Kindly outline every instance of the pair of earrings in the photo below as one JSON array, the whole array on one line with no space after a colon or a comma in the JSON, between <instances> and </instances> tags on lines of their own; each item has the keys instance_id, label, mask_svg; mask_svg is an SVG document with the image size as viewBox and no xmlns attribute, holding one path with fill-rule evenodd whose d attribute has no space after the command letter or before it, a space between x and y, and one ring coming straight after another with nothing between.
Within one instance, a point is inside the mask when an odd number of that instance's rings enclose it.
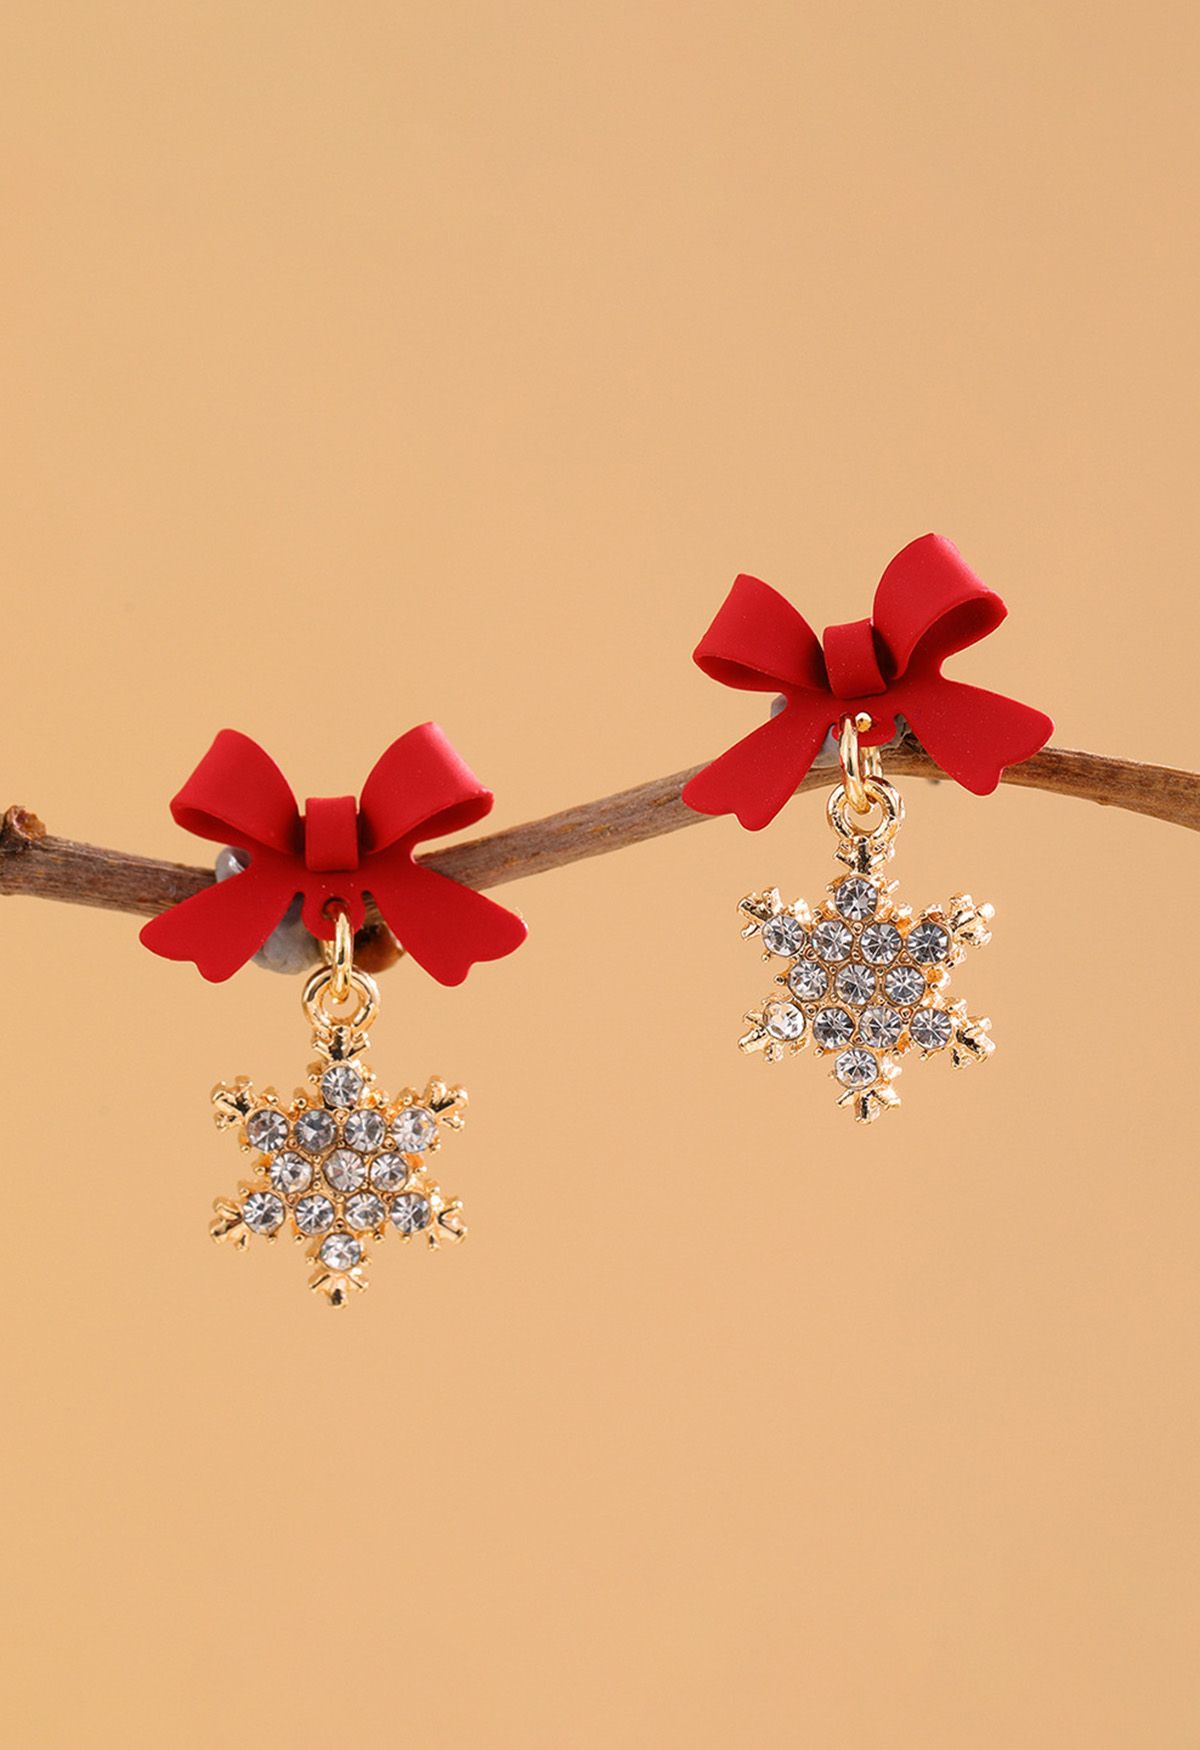
<instances>
[{"instance_id":1,"label":"pair of earrings","mask_svg":"<svg viewBox=\"0 0 1200 1750\"><path fill-rule=\"evenodd\" d=\"M522 943L526 926L514 913L414 861L416 845L481 820L493 801L434 724L425 724L392 743L369 776L360 797L310 798L302 815L282 774L261 748L237 732L224 730L170 806L179 825L225 845L223 879L144 926L142 942L164 957L193 960L206 978L222 980L274 942L276 964L287 943L320 941L325 961L308 975L301 998L314 1043L306 1084L289 1100L242 1077L213 1090L216 1123L234 1130L253 1165L234 1196L217 1200L211 1232L237 1245L290 1232L306 1247L312 1289L337 1306L364 1287L371 1248L390 1235L436 1247L466 1237L461 1202L446 1197L433 1171L444 1136L463 1126L467 1092L438 1080L388 1096L365 1060L381 1000L376 982L353 955L372 902L403 950L441 982L457 985L476 961L503 957ZM815 634L787 600L755 578L739 577L694 655L701 669L726 685L781 695L770 720L689 781L682 798L701 813L733 813L752 831L768 824L794 792L830 733L835 733L842 775L827 804L842 869L820 904L785 903L774 887L740 901L742 934L759 942L779 987L750 1014L740 1048L774 1062L809 1045L830 1060L840 1102L866 1123L900 1103L894 1085L906 1053L946 1054L957 1067L985 1059L993 1050L989 1024L949 997L950 973L969 948L989 941L992 909L964 895L914 916L885 876L904 811L898 791L884 778L879 748L904 720L944 771L980 794L994 789L1004 766L1030 756L1052 732L1045 714L942 677L944 658L991 632L1007 611L945 540L927 535L898 554L880 580L871 618Z\"/></svg>"}]
</instances>

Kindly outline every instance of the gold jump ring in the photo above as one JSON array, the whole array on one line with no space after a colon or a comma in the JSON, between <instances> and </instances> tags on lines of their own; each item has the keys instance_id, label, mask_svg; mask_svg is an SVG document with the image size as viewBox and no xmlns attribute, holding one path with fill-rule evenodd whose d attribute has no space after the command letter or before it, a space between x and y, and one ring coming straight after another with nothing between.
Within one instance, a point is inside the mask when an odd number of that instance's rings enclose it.
<instances>
[{"instance_id":1,"label":"gold jump ring","mask_svg":"<svg viewBox=\"0 0 1200 1750\"><path fill-rule=\"evenodd\" d=\"M353 967L348 974L346 996L356 996L357 1004L353 1012L346 1016L331 1013L326 1005L329 999L336 1005L345 1000L337 998L333 989L335 973L331 967L319 967L308 977L302 995L302 1004L313 1026L324 1029L343 1022L356 1031L370 1027L379 1010L380 998L378 987L370 976Z\"/></svg>"},{"instance_id":2,"label":"gold jump ring","mask_svg":"<svg viewBox=\"0 0 1200 1750\"><path fill-rule=\"evenodd\" d=\"M867 779L882 779L882 763L878 748L861 746L859 737L872 727L872 719L865 713L858 713L854 718L846 717L842 722L839 734L838 746L846 796L852 810L859 815L869 813L872 807L872 799L866 787Z\"/></svg>"},{"instance_id":3,"label":"gold jump ring","mask_svg":"<svg viewBox=\"0 0 1200 1750\"><path fill-rule=\"evenodd\" d=\"M331 969L330 989L334 1002L340 1004L345 1002L350 993L353 973L353 954L354 938L348 914L343 908L337 913L333 943L324 944L325 957Z\"/></svg>"}]
</instances>

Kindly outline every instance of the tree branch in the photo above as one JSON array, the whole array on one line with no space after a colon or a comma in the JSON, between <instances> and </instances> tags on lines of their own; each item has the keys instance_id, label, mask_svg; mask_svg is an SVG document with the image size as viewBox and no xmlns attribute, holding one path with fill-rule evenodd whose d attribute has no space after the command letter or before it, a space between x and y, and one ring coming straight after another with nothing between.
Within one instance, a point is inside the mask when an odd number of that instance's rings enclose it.
<instances>
[{"instance_id":1,"label":"tree branch","mask_svg":"<svg viewBox=\"0 0 1200 1750\"><path fill-rule=\"evenodd\" d=\"M430 853L420 860L429 867L477 890L493 887L698 824L706 818L685 807L679 793L698 766L541 819ZM88 845L49 835L36 816L21 807L9 808L0 827L0 893L31 896L152 917L213 882L211 869L158 860ZM1200 774L1049 747L1004 773L1004 782L1122 808L1200 831ZM907 738L885 751L888 775L940 778L943 774L916 744ZM801 793L831 784L837 776L836 766L813 767L798 788Z\"/></svg>"}]
</instances>

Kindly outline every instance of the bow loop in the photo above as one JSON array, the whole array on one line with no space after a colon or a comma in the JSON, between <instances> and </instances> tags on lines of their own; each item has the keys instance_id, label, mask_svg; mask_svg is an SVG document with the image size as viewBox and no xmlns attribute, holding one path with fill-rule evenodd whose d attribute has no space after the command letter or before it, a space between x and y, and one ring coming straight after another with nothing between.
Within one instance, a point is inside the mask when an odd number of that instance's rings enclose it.
<instances>
[{"instance_id":1,"label":"bow loop","mask_svg":"<svg viewBox=\"0 0 1200 1750\"><path fill-rule=\"evenodd\" d=\"M987 636L1006 616L1005 603L968 568L952 543L932 533L910 543L887 567L877 587L872 618L828 627L820 645L805 620L782 596L761 581L740 575L693 656L707 675L733 688L783 693L787 709L696 775L683 789L683 801L702 814L733 813L751 831L769 824L799 784L828 733L845 717L864 711L873 719L867 742L887 741L900 714L947 773L976 794L993 791L1005 766L1025 760L1048 740L1054 725L1044 713L1011 700L945 680L940 667L949 656Z\"/></svg>"},{"instance_id":2,"label":"bow loop","mask_svg":"<svg viewBox=\"0 0 1200 1750\"><path fill-rule=\"evenodd\" d=\"M704 672L722 684L743 690L780 691L790 687L807 688L824 686L825 668L820 644L809 625L787 599L760 579L740 574L693 655Z\"/></svg>"},{"instance_id":3,"label":"bow loop","mask_svg":"<svg viewBox=\"0 0 1200 1750\"><path fill-rule=\"evenodd\" d=\"M170 804L172 816L184 830L206 839L253 849L259 845L288 856L298 852L303 836L295 796L278 766L257 743L237 730L220 730L209 749Z\"/></svg>"},{"instance_id":4,"label":"bow loop","mask_svg":"<svg viewBox=\"0 0 1200 1750\"><path fill-rule=\"evenodd\" d=\"M935 673L949 656L979 641L996 629L1007 615L1006 603L967 566L956 547L947 539L930 533L910 543L887 566L876 589L873 621L889 652L896 680L912 668L933 666Z\"/></svg>"},{"instance_id":5,"label":"bow loop","mask_svg":"<svg viewBox=\"0 0 1200 1750\"><path fill-rule=\"evenodd\" d=\"M363 785L360 807L367 852L376 852L398 842L415 843L472 826L492 811L493 793L480 783L436 723L426 723L407 732L385 749Z\"/></svg>"},{"instance_id":6,"label":"bow loop","mask_svg":"<svg viewBox=\"0 0 1200 1750\"><path fill-rule=\"evenodd\" d=\"M344 908L356 929L366 917L366 896L372 897L399 942L439 983L458 984L477 961L499 958L517 948L526 936L524 921L495 902L413 862L415 844L474 823L490 811L493 800L435 724L424 724L400 737L383 753L364 785L359 806L352 796L308 799L303 819L280 769L257 744L237 731L223 730L170 806L177 823L202 837L232 844L251 853L248 869L180 903L142 928L142 943L167 958L193 960L205 978L224 981L259 950L295 897L301 896L303 922L318 939L333 939L335 905Z\"/></svg>"}]
</instances>

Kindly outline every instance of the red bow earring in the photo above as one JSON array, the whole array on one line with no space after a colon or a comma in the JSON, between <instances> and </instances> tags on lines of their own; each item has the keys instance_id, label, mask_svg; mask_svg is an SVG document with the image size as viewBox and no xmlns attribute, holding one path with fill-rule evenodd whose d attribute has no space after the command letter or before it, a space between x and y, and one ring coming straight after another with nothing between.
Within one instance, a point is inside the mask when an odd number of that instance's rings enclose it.
<instances>
[{"instance_id":1,"label":"red bow earring","mask_svg":"<svg viewBox=\"0 0 1200 1750\"><path fill-rule=\"evenodd\" d=\"M193 960L205 978L221 981L274 944L274 963L324 958L307 979L301 1000L312 1027L315 1055L305 1086L286 1101L271 1087L257 1094L248 1078L218 1084L212 1096L218 1128L233 1127L252 1165L235 1198L217 1200L211 1232L241 1248L253 1233L271 1240L288 1231L305 1247L311 1266L310 1286L336 1306L364 1287L369 1248L390 1233L406 1241L421 1238L431 1247L466 1237L461 1202L447 1200L432 1175L430 1158L464 1121L467 1091L434 1079L393 1099L379 1089L364 1056L381 1000L377 984L354 960L354 936L367 917L368 897L407 954L444 985L459 984L475 962L507 956L527 934L517 914L414 861L417 844L474 823L490 812L493 800L434 724L424 724L396 740L371 770L357 804L352 796L308 799L303 816L279 768L255 742L235 731L223 730L171 804L174 819L189 831L228 847L217 861L224 878L151 921L140 933L145 946L168 958Z\"/></svg>"},{"instance_id":2,"label":"red bow earring","mask_svg":"<svg viewBox=\"0 0 1200 1750\"><path fill-rule=\"evenodd\" d=\"M879 580L871 618L827 628L822 641L784 597L757 579L741 575L693 655L706 674L732 688L780 694L782 709L690 780L682 799L699 813L733 813L750 831L765 827L791 797L829 735L836 735L843 779L829 797L828 816L846 872L829 884L827 898L811 909L802 899L785 906L776 887L748 895L739 905L743 937L760 939L764 960L777 964L776 991L746 1017L751 1027L738 1043L771 1063L808 1045L831 1058L840 1103L867 1122L900 1102L893 1085L905 1053L948 1054L955 1067L986 1059L994 1048L988 1019L971 1017L948 993L951 971L969 947L987 944L993 910L964 894L914 915L883 877L903 815L902 798L883 777L879 747L894 736L901 716L944 772L977 794L993 791L1004 767L1027 758L1045 743L1054 727L1046 714L996 694L949 680L941 672L945 659L994 631L1008 612L1001 598L972 574L951 542L930 534L903 548Z\"/></svg>"}]
</instances>

